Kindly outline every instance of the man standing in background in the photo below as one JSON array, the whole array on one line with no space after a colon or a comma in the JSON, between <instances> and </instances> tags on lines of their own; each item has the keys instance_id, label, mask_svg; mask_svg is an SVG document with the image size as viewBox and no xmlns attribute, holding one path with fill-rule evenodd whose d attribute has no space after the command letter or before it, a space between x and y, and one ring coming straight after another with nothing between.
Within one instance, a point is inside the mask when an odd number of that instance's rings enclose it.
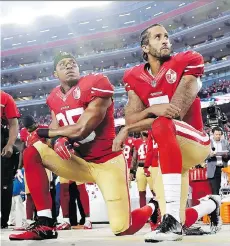
<instances>
[{"instance_id":1,"label":"man standing in background","mask_svg":"<svg viewBox=\"0 0 230 246\"><path fill-rule=\"evenodd\" d=\"M227 140L222 138L223 133L222 129L218 127L214 127L212 131L213 133L213 139L211 139L211 152L207 159L207 176L212 190L212 194L219 195L219 192L221 184L221 170L222 168L227 166L227 164L230 159L230 146Z\"/></svg>"},{"instance_id":2,"label":"man standing in background","mask_svg":"<svg viewBox=\"0 0 230 246\"><path fill-rule=\"evenodd\" d=\"M13 178L15 174L19 160L19 151L14 145L18 135L18 119L20 115L16 105L12 97L8 94L2 91L1 92L1 229L8 227L7 221L8 223L11 206L13 186Z\"/></svg>"}]
</instances>

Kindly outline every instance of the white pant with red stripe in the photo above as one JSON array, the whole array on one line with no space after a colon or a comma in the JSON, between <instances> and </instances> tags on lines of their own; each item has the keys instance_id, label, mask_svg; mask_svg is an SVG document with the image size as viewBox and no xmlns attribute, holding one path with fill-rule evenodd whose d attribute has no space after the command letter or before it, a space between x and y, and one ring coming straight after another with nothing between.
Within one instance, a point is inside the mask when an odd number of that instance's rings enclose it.
<instances>
[{"instance_id":1,"label":"white pant with red stripe","mask_svg":"<svg viewBox=\"0 0 230 246\"><path fill-rule=\"evenodd\" d=\"M174 120L176 131L176 135L177 139L182 155L182 175L181 192L181 196L180 215L182 224L185 220L185 210L188 196L189 182L189 169L195 166L204 162L210 152L210 140L208 135L195 129L187 123L180 121ZM166 206L164 195L164 190L161 172L160 168L156 167L151 169L151 175L154 183L153 188L155 192L160 205L161 213L163 215L165 214ZM174 164L172 159L171 165Z\"/></svg>"}]
</instances>

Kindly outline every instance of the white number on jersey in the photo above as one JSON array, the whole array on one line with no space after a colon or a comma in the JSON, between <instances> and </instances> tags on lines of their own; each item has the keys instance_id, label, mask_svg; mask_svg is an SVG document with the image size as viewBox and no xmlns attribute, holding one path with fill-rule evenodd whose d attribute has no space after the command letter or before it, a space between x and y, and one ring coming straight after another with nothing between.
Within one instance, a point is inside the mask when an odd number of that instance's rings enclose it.
<instances>
[{"instance_id":1,"label":"white number on jersey","mask_svg":"<svg viewBox=\"0 0 230 246\"><path fill-rule=\"evenodd\" d=\"M153 149L159 148L158 147L158 146L154 139L152 139Z\"/></svg>"},{"instance_id":2,"label":"white number on jersey","mask_svg":"<svg viewBox=\"0 0 230 246\"><path fill-rule=\"evenodd\" d=\"M62 113L58 113L56 116L56 118L58 122L62 121L64 125L65 126L72 125L76 123L75 121L74 123L73 117L76 116L80 115L84 112L84 108L76 108L74 109L67 110L65 111L66 115L66 118L65 115ZM82 144L89 142L95 139L96 135L94 131L88 136L88 137L78 142Z\"/></svg>"},{"instance_id":3,"label":"white number on jersey","mask_svg":"<svg viewBox=\"0 0 230 246\"><path fill-rule=\"evenodd\" d=\"M130 159L129 158L129 156L131 149L131 147L127 145L125 145L123 152L124 155L126 160Z\"/></svg>"},{"instance_id":4,"label":"white number on jersey","mask_svg":"<svg viewBox=\"0 0 230 246\"><path fill-rule=\"evenodd\" d=\"M145 159L146 158L147 146L146 144L141 144L138 150L138 155L141 160Z\"/></svg>"}]
</instances>

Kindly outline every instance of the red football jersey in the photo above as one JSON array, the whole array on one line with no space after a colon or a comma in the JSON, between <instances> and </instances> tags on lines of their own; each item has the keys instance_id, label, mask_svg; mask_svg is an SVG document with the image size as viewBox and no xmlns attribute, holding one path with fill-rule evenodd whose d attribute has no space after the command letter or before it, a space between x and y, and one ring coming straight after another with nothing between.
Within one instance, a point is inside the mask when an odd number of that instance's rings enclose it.
<instances>
[{"instance_id":1,"label":"red football jersey","mask_svg":"<svg viewBox=\"0 0 230 246\"><path fill-rule=\"evenodd\" d=\"M26 147L27 147L31 144L27 142L29 141L27 141L30 134L26 128L22 128L20 132L20 140L25 143ZM48 125L38 125L38 128L48 128ZM45 142L45 139L44 140Z\"/></svg>"},{"instance_id":2,"label":"red football jersey","mask_svg":"<svg viewBox=\"0 0 230 246\"><path fill-rule=\"evenodd\" d=\"M123 78L125 85L126 91L132 90L138 95L146 107L156 104L169 103L179 84L182 76L187 75L192 75L198 78L198 82L201 87L201 82L199 78L203 75L204 71L204 64L203 57L198 53L194 51L185 51L177 54L171 57L168 61L164 62L158 74L154 77L148 70L149 64L144 64L136 66L126 71ZM202 130L203 126L200 103L200 99L197 97L186 115L183 120L198 130Z\"/></svg>"},{"instance_id":3,"label":"red football jersey","mask_svg":"<svg viewBox=\"0 0 230 246\"><path fill-rule=\"evenodd\" d=\"M135 148L137 153L137 160L142 162L145 161L147 152L147 140L144 140L140 138L139 138L135 140L134 145Z\"/></svg>"},{"instance_id":4,"label":"red football jersey","mask_svg":"<svg viewBox=\"0 0 230 246\"><path fill-rule=\"evenodd\" d=\"M128 169L129 168L131 167L132 157L132 150L134 146L134 143L135 139L131 137L130 137L126 139L124 145L123 153L128 165Z\"/></svg>"},{"instance_id":5,"label":"red football jersey","mask_svg":"<svg viewBox=\"0 0 230 246\"><path fill-rule=\"evenodd\" d=\"M144 166L146 167L150 167L150 166L154 167L158 167L158 160L159 156L158 151L158 147L157 143L154 142L152 138L151 134L149 131L147 146L147 152Z\"/></svg>"},{"instance_id":6,"label":"red football jersey","mask_svg":"<svg viewBox=\"0 0 230 246\"><path fill-rule=\"evenodd\" d=\"M8 94L3 91L1 91L1 119L8 120L6 119L19 118L20 116L20 114L17 107L15 102L13 98Z\"/></svg>"},{"instance_id":7,"label":"red football jersey","mask_svg":"<svg viewBox=\"0 0 230 246\"><path fill-rule=\"evenodd\" d=\"M91 101L98 97L105 98L112 97L114 93L114 89L112 85L106 76L99 74L91 74L81 78L78 82L76 86L73 86L65 95L61 90L60 86L54 88L50 94L47 99L47 103L51 111L53 111L60 126L65 126L75 124L83 113L86 108ZM108 109L104 119L88 137L81 141L79 141L80 145L78 148L78 151L81 157L87 161L91 161L97 163L101 163L105 162L114 157L122 153L120 152L112 152L112 144L115 137L114 116L114 105L113 102Z\"/></svg>"}]
</instances>

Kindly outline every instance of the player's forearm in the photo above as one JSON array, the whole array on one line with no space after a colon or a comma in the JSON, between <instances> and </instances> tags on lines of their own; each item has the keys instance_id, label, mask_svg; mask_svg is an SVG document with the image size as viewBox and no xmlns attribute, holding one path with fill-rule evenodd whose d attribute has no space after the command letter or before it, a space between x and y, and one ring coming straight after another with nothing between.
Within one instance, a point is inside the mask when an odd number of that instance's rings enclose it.
<instances>
[{"instance_id":1,"label":"player's forearm","mask_svg":"<svg viewBox=\"0 0 230 246\"><path fill-rule=\"evenodd\" d=\"M86 130L84 127L81 127L76 124L75 125L60 127L56 129L49 129L48 133L48 137L51 138L58 136L62 136L70 138L76 138L76 140L81 140L85 138Z\"/></svg>"},{"instance_id":2,"label":"player's forearm","mask_svg":"<svg viewBox=\"0 0 230 246\"><path fill-rule=\"evenodd\" d=\"M22 142L20 151L19 160L18 169L21 169L23 166L23 152L26 147L25 143L23 142Z\"/></svg>"},{"instance_id":3,"label":"player's forearm","mask_svg":"<svg viewBox=\"0 0 230 246\"><path fill-rule=\"evenodd\" d=\"M140 121L148 118L151 117L152 113L151 115L149 108L146 108L146 109L140 112L136 113L128 114L126 112L125 118L126 124L133 124Z\"/></svg>"},{"instance_id":4,"label":"player's forearm","mask_svg":"<svg viewBox=\"0 0 230 246\"><path fill-rule=\"evenodd\" d=\"M23 166L23 152L21 151L19 156L19 160L18 169L21 169Z\"/></svg>"},{"instance_id":5,"label":"player's forearm","mask_svg":"<svg viewBox=\"0 0 230 246\"><path fill-rule=\"evenodd\" d=\"M151 129L152 123L153 125L154 119L152 118L148 118L150 119L145 119L135 123L125 126L125 129L129 132L127 133L134 132L139 132Z\"/></svg>"},{"instance_id":6,"label":"player's forearm","mask_svg":"<svg viewBox=\"0 0 230 246\"><path fill-rule=\"evenodd\" d=\"M184 120L183 119L185 115L186 115L188 111L195 99L199 90L198 87L197 78L191 75L189 75L182 77L182 78L179 85L176 90L171 100L171 103L181 109L180 114L180 119Z\"/></svg>"},{"instance_id":7,"label":"player's forearm","mask_svg":"<svg viewBox=\"0 0 230 246\"><path fill-rule=\"evenodd\" d=\"M18 119L14 118L15 119L10 119L9 122L9 138L7 144L7 145L11 145L10 146L14 145L18 135L19 130L18 123Z\"/></svg>"}]
</instances>

